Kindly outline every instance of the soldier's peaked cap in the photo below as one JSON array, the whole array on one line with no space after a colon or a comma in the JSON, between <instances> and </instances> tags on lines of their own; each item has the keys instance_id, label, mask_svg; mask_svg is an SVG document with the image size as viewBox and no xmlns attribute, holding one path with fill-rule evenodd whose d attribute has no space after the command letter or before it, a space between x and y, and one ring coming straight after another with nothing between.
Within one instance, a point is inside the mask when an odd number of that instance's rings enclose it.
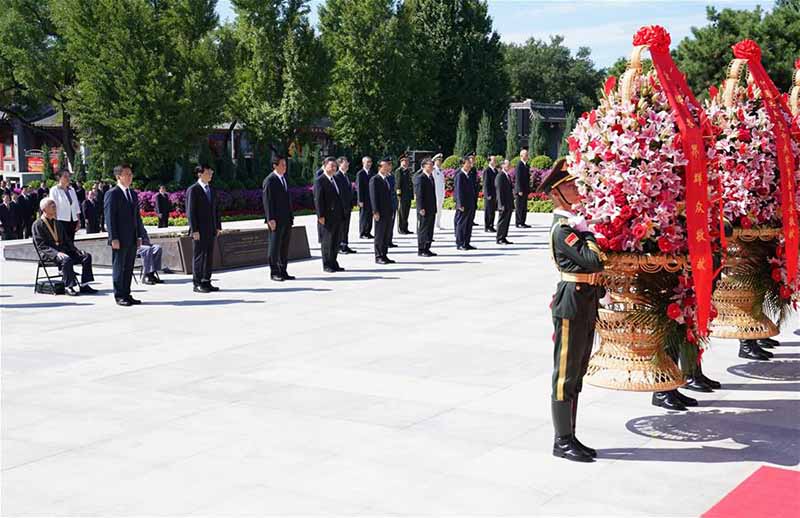
<instances>
[{"instance_id":1,"label":"soldier's peaked cap","mask_svg":"<svg viewBox=\"0 0 800 518\"><path fill-rule=\"evenodd\" d=\"M540 186L539 190L544 193L548 194L555 188L565 183L576 180L577 179L568 172L565 158L561 158L555 162L551 170L543 180Z\"/></svg>"}]
</instances>

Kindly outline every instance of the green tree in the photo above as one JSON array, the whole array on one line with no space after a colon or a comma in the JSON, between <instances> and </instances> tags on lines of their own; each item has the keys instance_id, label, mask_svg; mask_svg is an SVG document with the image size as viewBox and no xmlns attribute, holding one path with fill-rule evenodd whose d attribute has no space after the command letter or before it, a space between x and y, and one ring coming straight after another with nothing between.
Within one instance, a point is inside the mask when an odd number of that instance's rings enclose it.
<instances>
[{"instance_id":1,"label":"green tree","mask_svg":"<svg viewBox=\"0 0 800 518\"><path fill-rule=\"evenodd\" d=\"M509 110L507 115L508 121L506 137L506 150L505 155L506 159L510 160L517 156L519 152L519 141L518 136L519 134L516 113L514 110Z\"/></svg>"},{"instance_id":2,"label":"green tree","mask_svg":"<svg viewBox=\"0 0 800 518\"><path fill-rule=\"evenodd\" d=\"M453 154L462 157L467 155L470 151L472 140L469 127L469 118L465 110L463 108L459 116L459 117Z\"/></svg>"},{"instance_id":3,"label":"green tree","mask_svg":"<svg viewBox=\"0 0 800 518\"><path fill-rule=\"evenodd\" d=\"M331 84L329 92L329 111L333 124L333 132L338 142L355 151L367 153L397 152L416 142L413 102L409 87L413 81L419 81L419 77L413 77L410 72L413 59L409 48L408 27L403 17L398 16L392 0L329 0L318 9L322 42L332 61Z\"/></svg>"},{"instance_id":4,"label":"green tree","mask_svg":"<svg viewBox=\"0 0 800 518\"><path fill-rule=\"evenodd\" d=\"M500 120L508 106L509 95L507 74L503 66L503 51L499 35L493 29L487 3L481 0L406 0L403 4L403 11L414 29L413 56L425 64L425 80L419 83L429 83L434 89L432 102L426 102L421 105L424 110L430 108L434 123L430 135L433 145L439 149L450 149L454 147L454 137L460 109L464 107L471 120L478 120L484 110L492 120Z\"/></svg>"},{"instance_id":5,"label":"green tree","mask_svg":"<svg viewBox=\"0 0 800 518\"><path fill-rule=\"evenodd\" d=\"M598 85L602 83L603 71L596 69L590 57L590 49L581 46L574 56L570 49L563 44L564 36L552 36L548 42L532 38L523 44L509 44L504 47L505 66L510 79L512 97L518 99L531 99L541 102L552 102L563 101L567 109L575 109L580 112L592 109L597 103Z\"/></svg>"},{"instance_id":6,"label":"green tree","mask_svg":"<svg viewBox=\"0 0 800 518\"><path fill-rule=\"evenodd\" d=\"M492 135L491 120L487 113L483 111L478 127L477 134L476 151L477 155L488 157L492 151L492 145L493 139Z\"/></svg>"},{"instance_id":7,"label":"green tree","mask_svg":"<svg viewBox=\"0 0 800 518\"><path fill-rule=\"evenodd\" d=\"M17 119L35 132L43 132L40 128L33 125L30 119L45 106L51 106L61 112L61 135L56 135L70 162L74 163L75 150L73 142L72 119L67 106L75 81L74 65L66 52L67 40L55 24L54 6L58 0L4 0L0 4L0 90L0 110Z\"/></svg>"},{"instance_id":8,"label":"green tree","mask_svg":"<svg viewBox=\"0 0 800 518\"><path fill-rule=\"evenodd\" d=\"M728 65L733 58L731 46L740 40L748 38L756 41L762 49L762 63L779 89L786 92L790 87L794 60L800 55L800 0L778 0L771 12L765 12L758 6L753 11L730 9L718 10L712 7L707 8L708 25L692 29L692 35L681 41L675 51L676 64L686 76L695 93L706 92L709 86L720 84L725 77Z\"/></svg>"},{"instance_id":9,"label":"green tree","mask_svg":"<svg viewBox=\"0 0 800 518\"><path fill-rule=\"evenodd\" d=\"M67 107L80 122L81 133L92 148L94 159L114 163L124 160L132 162L137 173L146 178L172 177L176 160L190 152L200 136L207 135L210 128L221 120L228 75L223 66L225 60L214 31L218 21L215 11L216 0L176 0L168 2L143 0L57 0L56 18L60 32L66 36L68 57L75 66L77 81Z\"/></svg>"},{"instance_id":10,"label":"green tree","mask_svg":"<svg viewBox=\"0 0 800 518\"><path fill-rule=\"evenodd\" d=\"M531 156L537 156L546 154L546 138L543 125L542 118L537 115L533 115L531 119L530 131L528 141L528 149Z\"/></svg>"},{"instance_id":11,"label":"green tree","mask_svg":"<svg viewBox=\"0 0 800 518\"><path fill-rule=\"evenodd\" d=\"M309 21L308 0L232 0L237 19L234 26L225 29L226 37L231 39L235 47L235 87L229 103L229 115L232 120L240 120L255 139L263 143L276 142L280 152L285 153L291 143L302 136L302 132L314 119L324 113L327 66L322 48Z\"/></svg>"},{"instance_id":12,"label":"green tree","mask_svg":"<svg viewBox=\"0 0 800 518\"><path fill-rule=\"evenodd\" d=\"M43 162L42 177L44 181L52 180L55 178L51 160L50 161L51 148L46 144L42 146L41 150L43 157Z\"/></svg>"},{"instance_id":13,"label":"green tree","mask_svg":"<svg viewBox=\"0 0 800 518\"><path fill-rule=\"evenodd\" d=\"M570 110L568 113L566 118L564 131L559 151L559 156L565 156L569 153L569 149L567 140L575 127L576 123L576 116L574 110Z\"/></svg>"}]
</instances>

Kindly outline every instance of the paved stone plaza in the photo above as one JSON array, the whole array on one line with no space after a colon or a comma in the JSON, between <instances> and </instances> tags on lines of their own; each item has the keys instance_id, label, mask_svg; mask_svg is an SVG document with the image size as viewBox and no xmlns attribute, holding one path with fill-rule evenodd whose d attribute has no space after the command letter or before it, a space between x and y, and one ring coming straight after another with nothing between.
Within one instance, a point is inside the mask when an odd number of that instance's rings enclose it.
<instances>
[{"instance_id":1,"label":"paved stone plaza","mask_svg":"<svg viewBox=\"0 0 800 518\"><path fill-rule=\"evenodd\" d=\"M2 361L2 512L3 516L388 515L699 516L763 464L797 470L800 462L800 348L796 317L786 326L772 363L740 361L734 341L715 340L705 357L705 372L724 383L724 391L697 395L702 405L686 414L665 412L650 405L650 395L585 388L578 422L581 441L600 450L598 462L586 466L551 457L550 391L552 334L548 305L556 277L546 242L550 215L531 215L533 229L511 229L512 247L502 247L476 226L475 252L457 252L451 232L437 233L436 258L418 258L415 236L396 236L395 265L383 267L374 264L371 241L351 241L358 254L340 257L346 273L323 274L312 216L297 219L307 226L314 259L289 264L297 282L271 283L266 267L219 272L213 278L222 291L210 295L193 294L188 275L163 275L166 285L133 287L144 305L125 309L113 304L110 269L97 269L99 295L73 298L32 294L35 264L1 261Z\"/></svg>"}]
</instances>

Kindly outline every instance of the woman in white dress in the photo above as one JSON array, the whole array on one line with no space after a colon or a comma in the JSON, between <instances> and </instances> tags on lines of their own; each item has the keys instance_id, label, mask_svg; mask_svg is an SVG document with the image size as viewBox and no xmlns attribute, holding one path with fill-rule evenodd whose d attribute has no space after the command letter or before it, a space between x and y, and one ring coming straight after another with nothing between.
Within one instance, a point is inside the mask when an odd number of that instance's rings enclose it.
<instances>
[{"instance_id":1,"label":"woman in white dress","mask_svg":"<svg viewBox=\"0 0 800 518\"><path fill-rule=\"evenodd\" d=\"M444 174L441 167L443 156L440 152L433 157L434 164L433 175L435 186L435 190L437 205L437 211L435 221L435 225L437 229L441 229L445 228L441 224L441 219L445 194L445 183Z\"/></svg>"},{"instance_id":2,"label":"woman in white dress","mask_svg":"<svg viewBox=\"0 0 800 518\"><path fill-rule=\"evenodd\" d=\"M49 197L55 201L57 210L56 217L58 223L62 228L65 235L65 241L73 242L75 234L80 228L80 216L81 212L80 205L75 189L70 184L70 171L63 169L57 173L58 183L52 186L49 192Z\"/></svg>"}]
</instances>

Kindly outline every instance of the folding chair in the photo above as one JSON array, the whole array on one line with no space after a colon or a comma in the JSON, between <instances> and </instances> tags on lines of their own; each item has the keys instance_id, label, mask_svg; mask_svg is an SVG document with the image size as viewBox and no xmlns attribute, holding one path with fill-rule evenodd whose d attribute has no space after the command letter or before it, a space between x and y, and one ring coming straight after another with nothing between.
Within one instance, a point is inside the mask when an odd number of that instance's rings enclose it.
<instances>
[{"instance_id":1,"label":"folding chair","mask_svg":"<svg viewBox=\"0 0 800 518\"><path fill-rule=\"evenodd\" d=\"M38 293L39 282L40 278L40 271L44 271L45 276L51 288L51 294L56 294L57 292L54 280L49 273L46 266L54 267L59 269L59 266L57 262L44 259L39 250L34 244L33 247L37 253L38 259L35 283L34 284L34 293Z\"/></svg>"},{"instance_id":2,"label":"folding chair","mask_svg":"<svg viewBox=\"0 0 800 518\"><path fill-rule=\"evenodd\" d=\"M137 284L143 282L144 274L143 262L140 253L137 249L136 257L133 269L134 272L133 279ZM138 276L136 273L137 267L139 271Z\"/></svg>"}]
</instances>

